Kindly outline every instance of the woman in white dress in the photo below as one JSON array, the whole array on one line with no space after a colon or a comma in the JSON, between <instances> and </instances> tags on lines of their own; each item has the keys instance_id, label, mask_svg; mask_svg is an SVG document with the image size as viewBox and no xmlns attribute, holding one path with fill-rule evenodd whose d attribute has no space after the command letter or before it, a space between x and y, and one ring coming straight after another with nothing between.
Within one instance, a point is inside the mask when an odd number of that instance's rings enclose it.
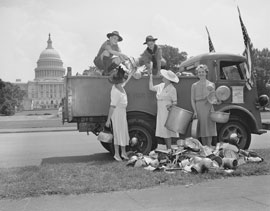
<instances>
[{"instance_id":1,"label":"woman in white dress","mask_svg":"<svg viewBox=\"0 0 270 211\"><path fill-rule=\"evenodd\" d=\"M177 104L177 92L175 88L172 83L177 83L179 82L179 78L170 70L166 70L162 69L160 72L161 74L163 83L154 86L153 83L153 79L151 70L150 69L149 76L150 74L149 85L149 90L157 92L156 96L157 100L157 111L156 130L156 134L154 134L158 137L164 138L167 149L171 149L172 136L173 137L179 137L178 133L168 130L165 126L169 111L171 107L172 106Z\"/></svg>"},{"instance_id":2,"label":"woman in white dress","mask_svg":"<svg viewBox=\"0 0 270 211\"><path fill-rule=\"evenodd\" d=\"M122 68L118 66L118 71L113 74L112 75L109 79L109 81L113 84L111 91L111 100L109 112L108 117L106 123L105 122L106 127L110 127L112 122L113 133L114 137L114 148L115 152L114 159L118 161L122 161L122 157L124 159L128 159L128 157L126 153L126 147L129 143L129 137L127 120L126 115L126 108L128 103L126 91L125 91L124 87L127 82L131 76L130 74L129 77L125 82L124 72ZM119 150L119 145L121 148L121 155L120 157Z\"/></svg>"}]
</instances>

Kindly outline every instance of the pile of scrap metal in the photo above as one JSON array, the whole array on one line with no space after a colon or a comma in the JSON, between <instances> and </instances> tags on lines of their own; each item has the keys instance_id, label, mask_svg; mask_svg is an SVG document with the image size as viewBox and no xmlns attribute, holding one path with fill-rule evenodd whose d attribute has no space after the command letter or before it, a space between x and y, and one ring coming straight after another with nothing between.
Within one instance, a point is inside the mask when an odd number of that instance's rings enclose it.
<instances>
[{"instance_id":1,"label":"pile of scrap metal","mask_svg":"<svg viewBox=\"0 0 270 211\"><path fill-rule=\"evenodd\" d=\"M191 137L184 139L186 140L181 139L177 141L177 146L174 146L172 150L161 150L157 149L150 152L148 156L146 156L140 153L136 153L130 156L130 158L127 163L127 166L142 167L147 170L155 171L159 170L163 170L166 172L180 170L187 172L200 173L204 173L210 171L220 171L233 172L238 166L248 162L261 162L264 160L256 152L243 150L239 148L236 142L231 142L227 143L223 142L217 144L217 146L213 149L207 146L203 146L197 139Z\"/></svg>"}]
</instances>

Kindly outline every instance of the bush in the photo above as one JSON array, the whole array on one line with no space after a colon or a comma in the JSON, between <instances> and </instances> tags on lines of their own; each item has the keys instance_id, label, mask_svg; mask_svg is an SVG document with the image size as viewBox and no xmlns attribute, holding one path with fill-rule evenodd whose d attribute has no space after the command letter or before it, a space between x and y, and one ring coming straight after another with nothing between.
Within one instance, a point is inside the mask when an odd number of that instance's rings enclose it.
<instances>
[{"instance_id":1,"label":"bush","mask_svg":"<svg viewBox=\"0 0 270 211\"><path fill-rule=\"evenodd\" d=\"M1 105L0 109L0 113L8 116L16 114L15 113L15 107L12 102L8 101L6 101Z\"/></svg>"}]
</instances>

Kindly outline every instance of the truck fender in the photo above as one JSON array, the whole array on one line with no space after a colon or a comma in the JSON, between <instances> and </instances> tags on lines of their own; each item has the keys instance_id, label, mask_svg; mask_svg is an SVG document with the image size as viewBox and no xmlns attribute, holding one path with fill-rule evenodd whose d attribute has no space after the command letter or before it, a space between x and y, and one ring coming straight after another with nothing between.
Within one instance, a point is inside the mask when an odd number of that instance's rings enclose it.
<instances>
[{"instance_id":1,"label":"truck fender","mask_svg":"<svg viewBox=\"0 0 270 211\"><path fill-rule=\"evenodd\" d=\"M244 114L246 118L247 116L247 119L250 126L251 124L251 128L250 128L252 132L256 133L258 132L260 127L259 126L257 122L255 117L254 116L250 111L243 107L236 105L227 105L229 106L225 106L220 109L217 110L220 111L229 111L236 110L241 111L242 117Z\"/></svg>"},{"instance_id":2,"label":"truck fender","mask_svg":"<svg viewBox=\"0 0 270 211\"><path fill-rule=\"evenodd\" d=\"M148 112L135 110L132 111L132 110L128 111L127 110L127 115L128 117L133 116L146 116L150 118L151 119L155 120L156 116L157 115Z\"/></svg>"}]
</instances>

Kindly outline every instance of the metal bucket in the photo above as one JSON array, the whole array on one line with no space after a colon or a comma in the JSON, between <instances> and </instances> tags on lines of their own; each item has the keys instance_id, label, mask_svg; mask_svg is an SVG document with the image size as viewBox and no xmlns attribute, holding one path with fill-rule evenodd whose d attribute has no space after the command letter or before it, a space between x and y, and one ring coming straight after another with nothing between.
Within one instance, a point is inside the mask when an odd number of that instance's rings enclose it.
<instances>
[{"instance_id":1,"label":"metal bucket","mask_svg":"<svg viewBox=\"0 0 270 211\"><path fill-rule=\"evenodd\" d=\"M168 115L167 122L166 120L165 126L167 129L178 133L185 134L188 126L192 119L193 113L189 111L173 105Z\"/></svg>"}]
</instances>

